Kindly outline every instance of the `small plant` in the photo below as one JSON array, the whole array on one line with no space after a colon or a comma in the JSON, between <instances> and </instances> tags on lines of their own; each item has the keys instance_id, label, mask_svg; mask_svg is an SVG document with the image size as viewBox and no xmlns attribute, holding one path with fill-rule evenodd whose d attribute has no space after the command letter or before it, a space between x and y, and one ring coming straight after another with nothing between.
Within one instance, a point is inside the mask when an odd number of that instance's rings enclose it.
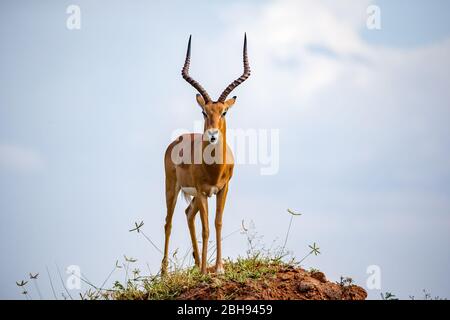
<instances>
[{"instance_id":1,"label":"small plant","mask_svg":"<svg viewBox=\"0 0 450 320\"><path fill-rule=\"evenodd\" d=\"M123 266L125 270L125 283L128 283L129 275L129 271L130 263L134 263L138 260L131 257L127 257L125 254L124 257L126 263L123 263Z\"/></svg>"},{"instance_id":2,"label":"small plant","mask_svg":"<svg viewBox=\"0 0 450 320\"><path fill-rule=\"evenodd\" d=\"M28 282L28 281L21 280L20 282L16 282L16 285L20 287L24 287Z\"/></svg>"},{"instance_id":3,"label":"small plant","mask_svg":"<svg viewBox=\"0 0 450 320\"><path fill-rule=\"evenodd\" d=\"M442 298L439 296L437 296L433 297L427 290L423 289L423 297L418 299L421 300L447 300L446 298ZM412 296L412 295L408 297L412 300L416 300L415 296Z\"/></svg>"},{"instance_id":4,"label":"small plant","mask_svg":"<svg viewBox=\"0 0 450 320\"><path fill-rule=\"evenodd\" d=\"M337 283L342 287L343 287L343 288L352 286L354 283L353 279L349 277L345 277L341 276L340 279L341 280Z\"/></svg>"},{"instance_id":5,"label":"small plant","mask_svg":"<svg viewBox=\"0 0 450 320\"><path fill-rule=\"evenodd\" d=\"M27 286L28 281L21 280L20 282L16 282L16 284L21 290L21 294L23 294L25 296L27 300L28 300L32 299L29 297L27 289L26 288L26 284Z\"/></svg>"},{"instance_id":6,"label":"small plant","mask_svg":"<svg viewBox=\"0 0 450 320\"><path fill-rule=\"evenodd\" d=\"M321 254L320 249L315 242L313 244L308 246L311 249L308 254L301 259L298 263L300 264L304 261L310 256L313 255L317 256L317 255Z\"/></svg>"},{"instance_id":7,"label":"small plant","mask_svg":"<svg viewBox=\"0 0 450 320\"><path fill-rule=\"evenodd\" d=\"M151 238L146 235L141 229L144 225L144 222L142 221L138 223L137 222L133 223L135 224L134 228L130 229L129 232L137 232L137 233L142 235L159 253L163 254L162 250L151 240Z\"/></svg>"},{"instance_id":8,"label":"small plant","mask_svg":"<svg viewBox=\"0 0 450 320\"><path fill-rule=\"evenodd\" d=\"M248 249L247 250L247 256L250 256L255 254L261 251L264 251L264 247L262 244L262 239L263 237L258 235L255 225L253 221L250 221L250 222L247 228L246 225L245 227L244 220L242 220L242 228L243 232L241 233L245 234L247 242Z\"/></svg>"},{"instance_id":9,"label":"small plant","mask_svg":"<svg viewBox=\"0 0 450 320\"><path fill-rule=\"evenodd\" d=\"M49 281L52 291L53 295L55 300L58 300L53 283L48 266L46 266L47 276L48 274Z\"/></svg>"},{"instance_id":10,"label":"small plant","mask_svg":"<svg viewBox=\"0 0 450 320\"><path fill-rule=\"evenodd\" d=\"M386 292L383 294L384 293L379 294L381 295L381 299L384 300L399 300L395 295L390 292Z\"/></svg>"},{"instance_id":11,"label":"small plant","mask_svg":"<svg viewBox=\"0 0 450 320\"><path fill-rule=\"evenodd\" d=\"M282 252L284 252L288 239L292 223L294 217L302 215L301 213L298 213L294 211L293 210L288 208L287 211L291 216L290 215L290 220L288 228L285 239L282 249Z\"/></svg>"},{"instance_id":12,"label":"small plant","mask_svg":"<svg viewBox=\"0 0 450 320\"><path fill-rule=\"evenodd\" d=\"M36 290L38 294L40 299L41 299L42 301L43 297L40 290L37 279L38 279L39 273L34 274L30 273L29 272L30 282L31 280L34 284Z\"/></svg>"}]
</instances>

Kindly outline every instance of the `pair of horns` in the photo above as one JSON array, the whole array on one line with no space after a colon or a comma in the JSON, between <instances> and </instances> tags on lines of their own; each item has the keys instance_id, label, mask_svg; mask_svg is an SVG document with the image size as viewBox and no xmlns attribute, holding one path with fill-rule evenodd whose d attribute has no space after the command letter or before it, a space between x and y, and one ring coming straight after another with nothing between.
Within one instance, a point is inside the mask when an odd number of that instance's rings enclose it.
<instances>
[{"instance_id":1,"label":"pair of horns","mask_svg":"<svg viewBox=\"0 0 450 320\"><path fill-rule=\"evenodd\" d=\"M242 75L227 86L220 96L217 102L225 102L227 97L233 90L247 79L250 75L250 69L248 61L247 50L247 39L245 33L244 38L243 55L243 59L244 71ZM182 69L182 77L198 91L204 99L206 103L212 102L211 98L205 89L196 81L190 77L189 72L190 61L191 47L191 40L192 36L190 36L184 65Z\"/></svg>"}]
</instances>

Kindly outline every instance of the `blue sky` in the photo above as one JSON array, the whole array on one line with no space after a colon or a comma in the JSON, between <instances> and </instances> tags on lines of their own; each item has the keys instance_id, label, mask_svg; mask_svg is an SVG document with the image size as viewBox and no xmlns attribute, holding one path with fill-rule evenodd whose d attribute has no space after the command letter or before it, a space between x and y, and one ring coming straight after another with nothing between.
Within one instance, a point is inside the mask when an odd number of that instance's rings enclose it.
<instances>
[{"instance_id":1,"label":"blue sky","mask_svg":"<svg viewBox=\"0 0 450 320\"><path fill-rule=\"evenodd\" d=\"M343 275L351 276L364 287L369 264L381 266L382 290L369 290L369 298L378 298L380 291L392 291L404 299L428 289L433 295L450 296L449 270L450 192L449 132L450 26L446 14L450 8L448 1L230 1L224 2L186 1L3 1L0 5L0 36L3 50L0 56L0 252L1 256L0 289L1 298L22 298L14 281L25 278L28 272L41 272L41 291L52 297L44 269L48 265L56 281L56 262L62 271L67 265L79 265L86 278L100 284L123 254L136 257L142 270L157 271L161 257L145 240L127 231L135 221L145 220L145 231L161 248L163 241L164 197L162 157L174 131L181 128L192 130L201 117L193 89L180 76L188 35L193 35L191 72L215 98L241 71L241 51L243 32L248 34L252 77L235 91L239 99L228 116L228 128L280 130L280 171L274 176L261 176L259 165L240 165L235 168L224 218L224 235L239 228L242 219L253 222L258 233L269 246L274 239L283 239L289 222L288 207L304 213L294 223L288 246L295 256L302 257L314 240L321 247L322 255L306 260L306 266L322 269L332 281ZM189 236L183 211L186 204L180 200L175 213L171 250L185 251L189 245ZM238 234L224 241L224 255L233 257L246 251L245 237ZM365 28L366 7L376 3L381 9L382 29L376 31ZM66 8L73 3L81 7L81 30L66 29ZM121 279L122 273L112 276Z\"/></svg>"}]
</instances>

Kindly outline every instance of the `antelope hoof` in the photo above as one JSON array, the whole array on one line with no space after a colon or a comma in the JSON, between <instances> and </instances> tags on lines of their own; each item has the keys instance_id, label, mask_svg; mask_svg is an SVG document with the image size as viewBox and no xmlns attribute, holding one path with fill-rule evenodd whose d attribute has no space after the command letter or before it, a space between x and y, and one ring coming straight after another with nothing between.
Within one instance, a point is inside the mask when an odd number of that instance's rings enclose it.
<instances>
[{"instance_id":1,"label":"antelope hoof","mask_svg":"<svg viewBox=\"0 0 450 320\"><path fill-rule=\"evenodd\" d=\"M196 257L195 253L193 251L193 257L195 262L195 266L200 269L200 259Z\"/></svg>"},{"instance_id":2,"label":"antelope hoof","mask_svg":"<svg viewBox=\"0 0 450 320\"><path fill-rule=\"evenodd\" d=\"M223 265L217 265L215 269L215 273L218 274L224 274L225 272Z\"/></svg>"}]
</instances>

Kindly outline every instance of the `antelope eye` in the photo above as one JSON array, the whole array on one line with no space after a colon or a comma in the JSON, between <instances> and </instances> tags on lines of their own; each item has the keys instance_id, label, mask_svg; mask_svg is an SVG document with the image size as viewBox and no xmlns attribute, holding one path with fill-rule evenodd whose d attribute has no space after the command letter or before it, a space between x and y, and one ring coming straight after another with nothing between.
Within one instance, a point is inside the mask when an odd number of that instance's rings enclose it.
<instances>
[{"instance_id":1,"label":"antelope eye","mask_svg":"<svg viewBox=\"0 0 450 320\"><path fill-rule=\"evenodd\" d=\"M227 111L224 111L222 114L222 116L225 116L227 113Z\"/></svg>"},{"instance_id":2,"label":"antelope eye","mask_svg":"<svg viewBox=\"0 0 450 320\"><path fill-rule=\"evenodd\" d=\"M202 111L203 116L206 118L207 118L207 116L206 112Z\"/></svg>"}]
</instances>

